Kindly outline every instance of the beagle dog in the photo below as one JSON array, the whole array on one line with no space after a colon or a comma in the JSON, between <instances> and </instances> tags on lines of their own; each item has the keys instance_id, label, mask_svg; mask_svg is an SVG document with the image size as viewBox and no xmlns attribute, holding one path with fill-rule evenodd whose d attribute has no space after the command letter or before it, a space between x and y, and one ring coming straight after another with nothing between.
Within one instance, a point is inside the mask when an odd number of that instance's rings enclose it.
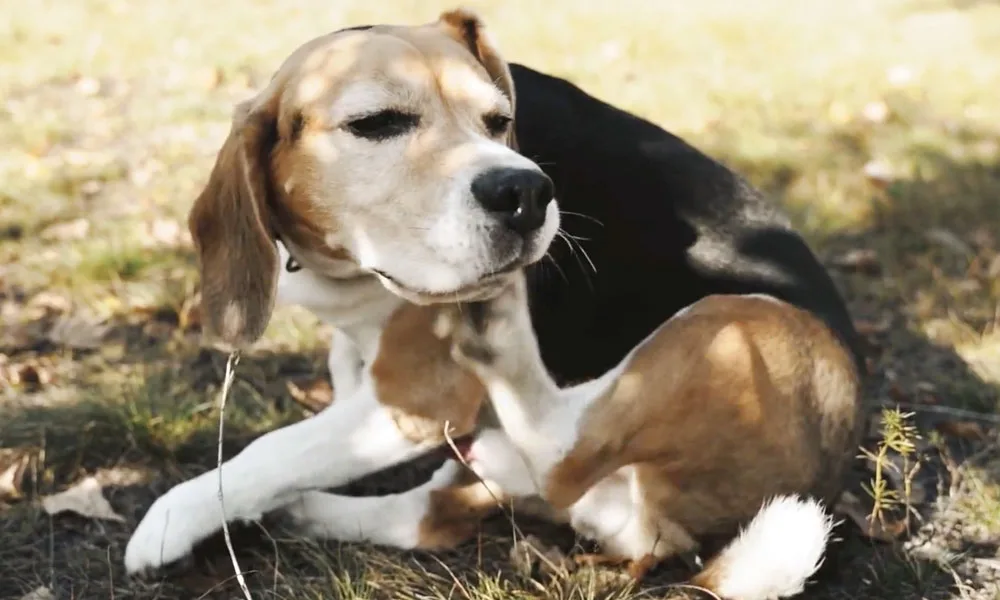
<instances>
[{"instance_id":1,"label":"beagle dog","mask_svg":"<svg viewBox=\"0 0 1000 600\"><path fill-rule=\"evenodd\" d=\"M736 174L658 127L594 98L568 82L504 61L476 15L459 9L421 26L366 26L337 31L306 43L285 60L264 90L236 108L231 131L188 220L199 259L206 333L234 347L248 347L262 335L276 301L304 306L335 328L328 362L336 394L330 406L312 418L263 435L223 465L222 482L229 519L254 521L269 511L285 509L312 535L410 548L449 548L473 536L480 519L496 510L495 495L519 498L552 518L573 520L577 500L526 487L524 474L546 475L558 457L572 457L573 430L617 449L599 462L578 463L594 491L604 489L604 480L625 477L640 496L632 506L668 506L661 484L675 467L685 475L672 484L696 490L682 500L686 507L708 502L700 515L662 513L692 535L754 517L749 504L777 497L758 517L796 513L813 525L813 544L829 525L818 504L791 496L797 493L827 501L834 492L814 487L814 478L839 486L838 451L846 461L854 447L834 447L857 429L851 385L863 365L856 334L833 281L784 216ZM670 404L653 419L668 432L685 428L673 447L709 452L704 462L653 467L669 474L646 477L643 451L657 451L648 428L632 432L649 443L634 447L625 424L590 416L605 400L554 413L564 430L554 450L521 446L534 429L513 432L498 407L495 382L473 354L452 351L463 329L448 313L459 303L509 303L513 299L529 329L509 341L533 349L537 379L515 380L508 387L516 394L546 378L537 398L600 396L611 382L639 381L634 415ZM139 573L175 561L221 528L217 470L178 484L153 504L132 536L124 556L128 572ZM486 476L486 482L450 460L424 485L389 497L349 497L322 492L441 447L448 429ZM730 381L775 388L751 388L735 402L677 390L655 402L660 386L700 383L707 369L726 365L711 357L700 367L673 364L680 357L713 352L733 354L738 372ZM736 324L718 347L694 334L669 333L692 317L674 314L712 294L765 294L775 301L722 300L722 317ZM810 384L809 367L836 380L845 395L838 413ZM602 515L625 510L622 497L580 489ZM804 334L801 357L767 348L772 329L780 340ZM675 541L647 549L658 559L685 548ZM506 353L487 332L479 345L498 357ZM735 480L724 477L726 460L743 466ZM506 323L508 310L491 311L485 322ZM636 553L612 541L612 552L633 560ZM827 438L808 435L833 423L840 427ZM697 478L724 494L711 500ZM662 372L646 385L651 360ZM768 372L771 355L787 372ZM795 398L771 399L791 385ZM484 365L506 377L501 361ZM751 500L733 501L744 488ZM798 569L799 584L813 572Z\"/></svg>"}]
</instances>

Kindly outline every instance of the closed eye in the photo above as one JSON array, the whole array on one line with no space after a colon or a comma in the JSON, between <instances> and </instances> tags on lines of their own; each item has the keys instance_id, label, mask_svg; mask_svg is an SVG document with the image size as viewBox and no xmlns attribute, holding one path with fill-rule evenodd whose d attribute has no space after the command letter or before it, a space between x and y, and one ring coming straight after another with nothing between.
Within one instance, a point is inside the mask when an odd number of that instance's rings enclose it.
<instances>
[{"instance_id":1,"label":"closed eye","mask_svg":"<svg viewBox=\"0 0 1000 600\"><path fill-rule=\"evenodd\" d=\"M420 121L419 115L405 112L395 109L386 109L347 121L344 127L352 134L361 138L373 141L382 141L403 135L416 128Z\"/></svg>"},{"instance_id":2,"label":"closed eye","mask_svg":"<svg viewBox=\"0 0 1000 600\"><path fill-rule=\"evenodd\" d=\"M488 132L491 136L496 137L506 133L510 126L513 118L503 113L496 112L483 115L483 122Z\"/></svg>"}]
</instances>

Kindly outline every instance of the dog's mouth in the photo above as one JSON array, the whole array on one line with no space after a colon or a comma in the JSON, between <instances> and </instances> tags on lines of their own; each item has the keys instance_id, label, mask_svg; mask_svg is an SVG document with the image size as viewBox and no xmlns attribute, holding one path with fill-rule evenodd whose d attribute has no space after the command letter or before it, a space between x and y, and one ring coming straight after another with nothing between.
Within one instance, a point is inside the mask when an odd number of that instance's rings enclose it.
<instances>
[{"instance_id":1,"label":"dog's mouth","mask_svg":"<svg viewBox=\"0 0 1000 600\"><path fill-rule=\"evenodd\" d=\"M384 271L377 269L370 269L388 290L401 297L413 303L422 305L431 304L481 301L491 299L503 290L509 276L523 266L522 256L517 256L499 268L489 272L473 284L447 292L438 292L419 289L408 286Z\"/></svg>"}]
</instances>

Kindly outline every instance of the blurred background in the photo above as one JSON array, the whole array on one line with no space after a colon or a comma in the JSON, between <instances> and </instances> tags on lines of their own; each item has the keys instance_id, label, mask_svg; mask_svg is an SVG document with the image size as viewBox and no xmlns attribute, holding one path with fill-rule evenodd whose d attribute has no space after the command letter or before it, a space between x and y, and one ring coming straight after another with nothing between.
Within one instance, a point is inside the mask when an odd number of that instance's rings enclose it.
<instances>
[{"instance_id":1,"label":"blurred background","mask_svg":"<svg viewBox=\"0 0 1000 600\"><path fill-rule=\"evenodd\" d=\"M871 348L873 412L885 404L915 413L904 444L882 454L925 461L913 500L928 516L907 520L911 535L896 545L865 538L849 539L836 576L813 591L816 598L994 598L1000 573L1000 488L994 483L1000 344L1000 3L986 0L614 0L468 0L490 27L507 58L569 79L596 96L654 121L739 171L784 206L835 275ZM155 494L214 462L214 399L225 356L200 346L196 274L184 219L228 130L232 106L265 83L286 55L311 37L349 25L428 22L455 4L436 0L36 0L0 0L0 596L14 599L43 586L60 598L155 598L232 597L227 563L209 550L196 568L157 584L126 581L120 565L127 536ZM540 587L502 574L509 532L442 559L281 539L275 545L252 530L244 547L258 597L632 598L610 574L591 573ZM261 431L301 417L326 402L324 348L330 334L300 310L282 308L256 352L245 358L229 416L228 455ZM47 517L30 501L68 488L92 475L125 523L77 516ZM876 453L896 434L876 425L869 447ZM667 597L652 587L641 597Z\"/></svg>"}]
</instances>

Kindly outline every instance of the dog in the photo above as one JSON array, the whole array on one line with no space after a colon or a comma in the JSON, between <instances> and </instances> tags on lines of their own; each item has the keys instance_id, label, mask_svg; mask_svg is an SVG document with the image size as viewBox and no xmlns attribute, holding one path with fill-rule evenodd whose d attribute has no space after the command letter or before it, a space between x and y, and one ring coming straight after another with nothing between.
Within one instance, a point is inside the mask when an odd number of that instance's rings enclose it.
<instances>
[{"instance_id":1,"label":"dog","mask_svg":"<svg viewBox=\"0 0 1000 600\"><path fill-rule=\"evenodd\" d=\"M454 361L449 340L439 335L439 305L493 298L524 270L530 315L544 365L558 386L599 380L677 311L710 294L767 294L814 314L849 350L859 367L862 357L852 322L833 282L785 216L735 173L653 124L608 105L566 81L503 60L480 20L470 11L456 10L422 26L366 26L341 30L305 43L286 60L263 91L235 109L232 128L189 219L201 273L206 333L234 347L247 347L262 335L276 300L304 306L335 327L329 360L336 400L317 416L261 436L222 467L228 518L251 521L272 510L286 509L313 534L357 537L403 548L449 547L469 537L479 518L496 508L483 486L454 463L446 463L424 486L387 498L352 498L321 492L441 447L446 424L456 439L478 433L486 390L477 376ZM124 561L134 574L174 562L220 528L216 470L174 486L150 508L130 540ZM399 509L382 514L377 531L345 533L342 518L363 522L366 510L383 509L389 501ZM415 525L413 514L429 516Z\"/></svg>"}]
</instances>

